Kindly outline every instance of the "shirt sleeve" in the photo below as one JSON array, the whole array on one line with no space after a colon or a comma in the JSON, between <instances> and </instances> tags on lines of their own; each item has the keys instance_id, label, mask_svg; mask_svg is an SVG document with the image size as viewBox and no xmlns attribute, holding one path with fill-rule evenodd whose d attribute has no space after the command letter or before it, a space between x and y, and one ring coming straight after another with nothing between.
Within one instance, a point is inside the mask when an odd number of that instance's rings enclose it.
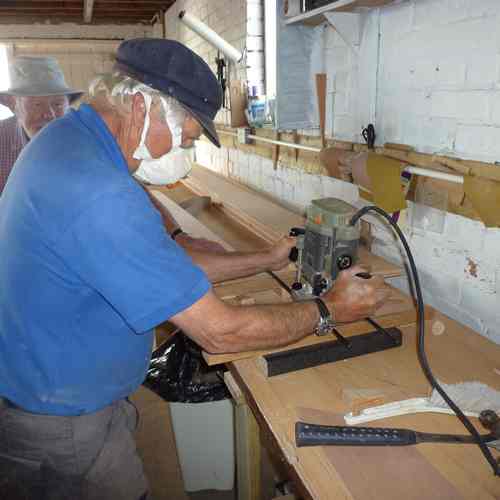
<instances>
[{"instance_id":1,"label":"shirt sleeve","mask_svg":"<svg viewBox=\"0 0 500 500\"><path fill-rule=\"evenodd\" d=\"M128 187L115 193L102 195L81 213L64 235L61 242L64 257L68 264L88 286L97 291L124 319L139 334L147 331L190 306L206 294L211 285L201 269L195 265L183 249L173 241L165 230L160 216L144 192Z\"/></svg>"}]
</instances>

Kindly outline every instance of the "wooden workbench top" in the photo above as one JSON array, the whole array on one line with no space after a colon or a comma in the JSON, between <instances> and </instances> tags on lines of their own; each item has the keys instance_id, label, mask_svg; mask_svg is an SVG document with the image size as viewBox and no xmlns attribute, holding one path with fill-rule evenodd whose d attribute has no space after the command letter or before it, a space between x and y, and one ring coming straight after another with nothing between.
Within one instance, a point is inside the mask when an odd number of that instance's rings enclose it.
<instances>
[{"instance_id":1,"label":"wooden workbench top","mask_svg":"<svg viewBox=\"0 0 500 500\"><path fill-rule=\"evenodd\" d=\"M338 499L368 500L373 499L448 499L500 500L500 479L493 476L491 469L475 445L422 444L417 446L393 448L329 447L296 448L294 437L294 425L297 420L344 425L342 415L350 411L348 394L360 389L386 395L387 402L421 396L429 396L430 389L417 361L415 327L403 327L404 347L274 377L266 378L259 367L258 358L239 360L231 364L231 372L246 396L264 434L264 442L268 442L287 464L291 476L304 496L315 500ZM444 383L479 380L500 391L500 347L437 312L432 322L440 321L446 329L441 335L426 334L427 350L430 363L437 378ZM406 428L426 432L467 434L457 417L439 414L417 414L390 418L363 425ZM429 321L426 330L431 332Z\"/></svg>"}]
</instances>

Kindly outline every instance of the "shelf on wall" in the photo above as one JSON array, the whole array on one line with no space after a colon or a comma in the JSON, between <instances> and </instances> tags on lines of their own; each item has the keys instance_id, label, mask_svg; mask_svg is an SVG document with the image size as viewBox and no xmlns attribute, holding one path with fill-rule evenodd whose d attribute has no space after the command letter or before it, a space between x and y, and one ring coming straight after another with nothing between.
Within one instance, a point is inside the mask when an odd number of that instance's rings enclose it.
<instances>
[{"instance_id":1,"label":"shelf on wall","mask_svg":"<svg viewBox=\"0 0 500 500\"><path fill-rule=\"evenodd\" d=\"M326 21L324 14L330 12L352 12L361 7L372 8L383 6L393 2L395 0L338 0L332 3L304 13L291 17L285 20L286 25L297 24L318 25Z\"/></svg>"}]
</instances>

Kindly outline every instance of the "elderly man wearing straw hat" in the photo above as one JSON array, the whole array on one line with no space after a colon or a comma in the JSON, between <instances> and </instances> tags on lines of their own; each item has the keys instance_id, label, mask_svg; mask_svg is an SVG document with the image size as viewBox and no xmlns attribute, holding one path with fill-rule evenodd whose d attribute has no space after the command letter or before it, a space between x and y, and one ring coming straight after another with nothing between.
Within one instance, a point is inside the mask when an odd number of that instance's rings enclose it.
<instances>
[{"instance_id":1,"label":"elderly man wearing straw hat","mask_svg":"<svg viewBox=\"0 0 500 500\"><path fill-rule=\"evenodd\" d=\"M13 166L21 151L31 138L36 134L48 123L54 119L63 116L68 109L70 104L81 96L84 92L69 88L65 81L63 73L58 64L57 60L52 57L34 57L24 56L13 59L9 67L10 81L10 88L0 93L4 98L4 104L9 104L15 116L0 122L0 196L4 188Z\"/></svg>"},{"instance_id":2,"label":"elderly man wearing straw hat","mask_svg":"<svg viewBox=\"0 0 500 500\"><path fill-rule=\"evenodd\" d=\"M33 136L51 121L64 115L69 110L69 105L83 95L82 91L69 88L66 83L63 73L56 59L52 57L40 57L23 56L12 59L9 69L11 83L10 88L0 93L0 103L9 107L15 116L0 122L0 196L3 191L8 178L16 161L22 150ZM184 232L170 213L152 198L150 198L160 212L166 229L178 243L187 250L224 252L224 248L218 243L201 238L194 238Z\"/></svg>"},{"instance_id":3,"label":"elderly man wearing straw hat","mask_svg":"<svg viewBox=\"0 0 500 500\"><path fill-rule=\"evenodd\" d=\"M221 146L213 120L222 103L222 91L214 74L202 59L179 42L162 39L138 39L125 41L118 47L116 73L101 78L92 88L91 101L48 125L22 152L0 201L0 470L31 490L29 498L59 500L149 500L148 485L134 444L133 431L137 423L136 411L127 398L143 382L150 359L154 327L168 319L208 352L233 352L286 345L333 321L352 321L372 315L388 295L381 278L363 279L355 275L362 270L356 266L340 274L332 290L313 301L241 307L221 302L212 289L212 282L286 267L294 239L286 237L268 249L255 253L193 254L191 259L165 232L161 218L134 176L152 184L174 183L189 172L186 151L203 132L214 145Z\"/></svg>"}]
</instances>

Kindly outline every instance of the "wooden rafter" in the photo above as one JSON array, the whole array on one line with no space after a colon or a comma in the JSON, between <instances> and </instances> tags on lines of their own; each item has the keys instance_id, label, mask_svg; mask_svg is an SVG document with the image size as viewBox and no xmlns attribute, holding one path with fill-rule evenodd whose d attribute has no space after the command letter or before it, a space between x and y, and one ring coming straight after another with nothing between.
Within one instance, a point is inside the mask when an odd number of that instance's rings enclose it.
<instances>
[{"instance_id":1,"label":"wooden rafter","mask_svg":"<svg viewBox=\"0 0 500 500\"><path fill-rule=\"evenodd\" d=\"M143 0L139 1L129 0L83 0L24 0L14 1L11 0L0 2L0 23L10 23L52 21L61 21L83 23L115 22L142 23L150 23L157 13L168 10L175 0Z\"/></svg>"},{"instance_id":2,"label":"wooden rafter","mask_svg":"<svg viewBox=\"0 0 500 500\"><path fill-rule=\"evenodd\" d=\"M89 24L92 20L93 11L94 7L94 0L84 0L84 22Z\"/></svg>"}]
</instances>

